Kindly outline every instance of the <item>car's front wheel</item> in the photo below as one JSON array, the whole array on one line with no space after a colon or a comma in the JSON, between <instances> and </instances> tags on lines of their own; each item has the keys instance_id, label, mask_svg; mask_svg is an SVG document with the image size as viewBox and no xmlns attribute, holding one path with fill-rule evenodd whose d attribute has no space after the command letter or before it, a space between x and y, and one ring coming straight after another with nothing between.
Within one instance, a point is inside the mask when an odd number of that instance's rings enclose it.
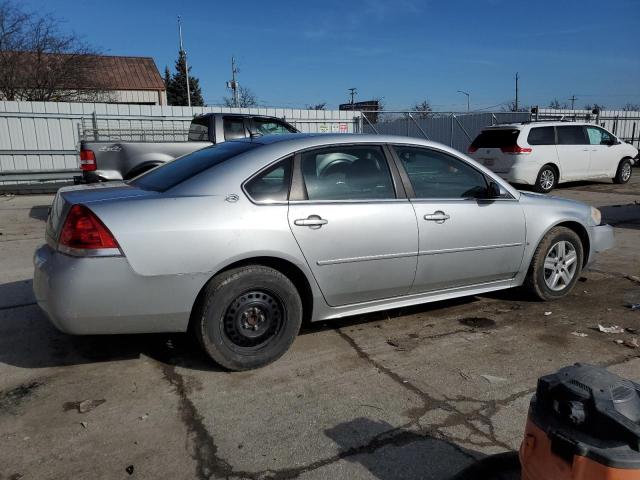
<instances>
[{"instance_id":1,"label":"car's front wheel","mask_svg":"<svg viewBox=\"0 0 640 480\"><path fill-rule=\"evenodd\" d=\"M626 158L620 161L616 174L616 175L613 179L614 183L621 184L625 184L630 180L632 173L632 164L630 159Z\"/></svg>"},{"instance_id":2,"label":"car's front wheel","mask_svg":"<svg viewBox=\"0 0 640 480\"><path fill-rule=\"evenodd\" d=\"M288 349L299 332L302 320L302 302L296 288L287 277L275 269L258 265L251 265L230 270L213 278L205 288L193 319L195 333L204 349L212 359L225 368L236 371L257 368L268 364L280 358Z\"/></svg>"},{"instance_id":3,"label":"car's front wheel","mask_svg":"<svg viewBox=\"0 0 640 480\"><path fill-rule=\"evenodd\" d=\"M555 227L548 232L537 247L530 265L525 285L534 295L543 300L552 300L562 298L570 292L577 281L581 272L584 252L582 243L578 235L571 229L564 227Z\"/></svg>"},{"instance_id":4,"label":"car's front wheel","mask_svg":"<svg viewBox=\"0 0 640 480\"><path fill-rule=\"evenodd\" d=\"M550 165L546 165L541 168L538 174L534 188L537 192L542 193L547 193L551 191L556 186L558 181L556 169Z\"/></svg>"}]
</instances>

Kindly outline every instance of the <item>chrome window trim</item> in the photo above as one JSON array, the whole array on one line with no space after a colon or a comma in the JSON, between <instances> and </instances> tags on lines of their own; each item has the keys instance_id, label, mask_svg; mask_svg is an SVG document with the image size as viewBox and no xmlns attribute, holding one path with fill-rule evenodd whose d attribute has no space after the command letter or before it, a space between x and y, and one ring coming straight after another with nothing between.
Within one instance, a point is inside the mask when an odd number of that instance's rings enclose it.
<instances>
[{"instance_id":1,"label":"chrome window trim","mask_svg":"<svg viewBox=\"0 0 640 480\"><path fill-rule=\"evenodd\" d=\"M368 204L391 203L409 203L409 199L405 198L396 198L394 199L362 199L340 200L290 200L288 203L292 205L298 204L307 205L318 205L349 204Z\"/></svg>"}]
</instances>

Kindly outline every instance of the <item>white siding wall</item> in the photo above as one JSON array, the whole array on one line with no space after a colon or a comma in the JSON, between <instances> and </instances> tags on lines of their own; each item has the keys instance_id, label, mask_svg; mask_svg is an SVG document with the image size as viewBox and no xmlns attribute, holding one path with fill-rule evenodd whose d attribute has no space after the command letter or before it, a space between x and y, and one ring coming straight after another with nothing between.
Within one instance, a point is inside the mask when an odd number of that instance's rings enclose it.
<instances>
[{"instance_id":1,"label":"white siding wall","mask_svg":"<svg viewBox=\"0 0 640 480\"><path fill-rule=\"evenodd\" d=\"M360 112L303 110L295 109L262 108L186 107L88 103L20 102L0 101L0 172L74 169L78 168L79 133L82 128L92 128L95 122L99 130L107 129L146 131L148 140L163 140L162 135L154 135L153 131L178 130L183 139L193 115L210 112L247 113L274 116L284 118L303 132L353 132L359 130Z\"/></svg>"}]
</instances>

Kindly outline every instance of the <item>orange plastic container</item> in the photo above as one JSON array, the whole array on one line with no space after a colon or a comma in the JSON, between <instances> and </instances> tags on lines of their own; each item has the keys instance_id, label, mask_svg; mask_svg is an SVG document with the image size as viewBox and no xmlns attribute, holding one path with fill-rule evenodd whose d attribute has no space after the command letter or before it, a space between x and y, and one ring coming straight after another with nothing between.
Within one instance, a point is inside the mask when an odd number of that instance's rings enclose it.
<instances>
[{"instance_id":1,"label":"orange plastic container","mask_svg":"<svg viewBox=\"0 0 640 480\"><path fill-rule=\"evenodd\" d=\"M640 385L612 374L605 369L584 364L576 364L539 379L536 393L531 402L524 438L519 451L522 480L640 480Z\"/></svg>"}]
</instances>

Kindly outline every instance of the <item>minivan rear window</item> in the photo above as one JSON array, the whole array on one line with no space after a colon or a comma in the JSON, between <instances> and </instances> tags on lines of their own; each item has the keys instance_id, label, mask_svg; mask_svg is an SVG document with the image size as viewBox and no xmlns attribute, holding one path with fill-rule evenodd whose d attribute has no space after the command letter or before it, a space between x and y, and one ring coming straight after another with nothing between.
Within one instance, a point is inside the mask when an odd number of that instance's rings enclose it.
<instances>
[{"instance_id":1,"label":"minivan rear window","mask_svg":"<svg viewBox=\"0 0 640 480\"><path fill-rule=\"evenodd\" d=\"M164 192L208 169L254 148L258 145L243 141L227 142L199 150L166 163L132 180L130 184L142 189Z\"/></svg>"},{"instance_id":2,"label":"minivan rear window","mask_svg":"<svg viewBox=\"0 0 640 480\"><path fill-rule=\"evenodd\" d=\"M471 148L498 148L516 145L516 141L520 131L516 129L491 129L482 131L471 144Z\"/></svg>"},{"instance_id":3,"label":"minivan rear window","mask_svg":"<svg viewBox=\"0 0 640 480\"><path fill-rule=\"evenodd\" d=\"M527 141L529 145L555 145L555 134L554 127L550 126L551 127L536 127L531 129L529 133Z\"/></svg>"}]
</instances>

